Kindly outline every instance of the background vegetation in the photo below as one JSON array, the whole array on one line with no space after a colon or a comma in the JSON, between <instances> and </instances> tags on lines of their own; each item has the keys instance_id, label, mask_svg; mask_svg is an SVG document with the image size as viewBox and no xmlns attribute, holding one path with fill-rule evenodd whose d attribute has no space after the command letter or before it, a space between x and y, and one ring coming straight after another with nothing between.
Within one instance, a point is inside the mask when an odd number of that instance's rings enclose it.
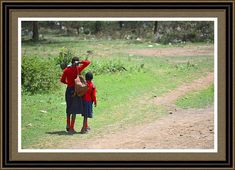
<instances>
[{"instance_id":1,"label":"background vegetation","mask_svg":"<svg viewBox=\"0 0 235 170\"><path fill-rule=\"evenodd\" d=\"M91 22L83 21L52 21L44 22L36 21L32 22L30 21L26 22L26 21L22 23L22 30L23 40L29 40L38 41L49 40L44 36L51 34L58 36L75 36L81 40L93 39L105 39L112 40L116 39L140 41L149 41L162 44L175 43L198 42L213 42L213 26L214 26L212 21L89 21Z\"/></svg>"},{"instance_id":2,"label":"background vegetation","mask_svg":"<svg viewBox=\"0 0 235 170\"><path fill-rule=\"evenodd\" d=\"M55 76L59 75L60 71L58 65L62 68L66 67L69 63L74 55L83 56L83 60L93 53L93 49L88 46L89 43L94 42L103 41L108 44L110 40L115 40L116 44L112 42L113 45L125 45L132 44L138 47L146 43L152 44L157 43L170 45L175 44L177 45L192 42L213 42L213 22L205 21L189 21L185 22L177 21L174 22L158 21L94 21L87 22L85 21L33 21L24 21L22 24L22 36L23 46L31 46L35 49L34 52L27 50L27 48L23 48L22 81L23 91L33 93L47 91L57 87ZM96 75L100 74L127 71L125 63L117 59L107 59L101 62L96 60L90 67ZM141 69L144 65L140 66L132 66L128 71L132 70ZM120 40L125 40L120 44ZM47 52L50 48L51 52ZM83 47L86 47L85 52ZM44 45L49 44L47 47Z\"/></svg>"}]
</instances>

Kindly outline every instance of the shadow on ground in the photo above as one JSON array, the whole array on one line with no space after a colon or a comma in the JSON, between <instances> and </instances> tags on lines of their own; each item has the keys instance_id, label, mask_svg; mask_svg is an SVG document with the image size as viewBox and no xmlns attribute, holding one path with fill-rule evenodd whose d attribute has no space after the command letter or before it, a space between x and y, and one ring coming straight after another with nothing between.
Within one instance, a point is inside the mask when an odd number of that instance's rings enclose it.
<instances>
[{"instance_id":1,"label":"shadow on ground","mask_svg":"<svg viewBox=\"0 0 235 170\"><path fill-rule=\"evenodd\" d=\"M58 136L64 135L68 135L81 134L81 132L72 133L72 134L65 131L55 131L53 132L46 132L46 134L55 135L60 135Z\"/></svg>"},{"instance_id":2,"label":"shadow on ground","mask_svg":"<svg viewBox=\"0 0 235 170\"><path fill-rule=\"evenodd\" d=\"M46 134L55 135L72 135L68 133L69 132L63 131L55 131L53 132L46 132Z\"/></svg>"}]
</instances>

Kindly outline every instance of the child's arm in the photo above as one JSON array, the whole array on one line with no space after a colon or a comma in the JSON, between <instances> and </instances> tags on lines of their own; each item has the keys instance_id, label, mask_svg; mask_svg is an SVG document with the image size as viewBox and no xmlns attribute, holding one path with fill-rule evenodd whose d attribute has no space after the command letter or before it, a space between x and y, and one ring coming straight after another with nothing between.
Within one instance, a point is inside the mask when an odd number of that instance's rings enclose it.
<instances>
[{"instance_id":1,"label":"child's arm","mask_svg":"<svg viewBox=\"0 0 235 170\"><path fill-rule=\"evenodd\" d=\"M93 86L92 97L92 99L96 108L97 105L96 94L96 87Z\"/></svg>"}]
</instances>

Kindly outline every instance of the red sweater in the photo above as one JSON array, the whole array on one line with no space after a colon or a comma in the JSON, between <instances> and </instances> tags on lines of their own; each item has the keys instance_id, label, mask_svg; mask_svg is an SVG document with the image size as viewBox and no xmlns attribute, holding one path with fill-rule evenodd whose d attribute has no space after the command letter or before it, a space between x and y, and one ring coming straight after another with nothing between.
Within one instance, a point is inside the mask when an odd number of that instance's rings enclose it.
<instances>
[{"instance_id":1,"label":"red sweater","mask_svg":"<svg viewBox=\"0 0 235 170\"><path fill-rule=\"evenodd\" d=\"M90 64L90 61L86 60L81 61L82 63L82 65L76 66L72 66L65 68L62 75L60 80L61 80L62 83L67 84L68 87L74 87L75 85L74 79L75 80L77 76L77 75L81 73L82 70Z\"/></svg>"},{"instance_id":2,"label":"red sweater","mask_svg":"<svg viewBox=\"0 0 235 170\"><path fill-rule=\"evenodd\" d=\"M83 100L88 101L93 101L94 103L98 102L96 100L96 88L91 81L87 81L88 87L89 87L87 92L86 93L83 97Z\"/></svg>"}]
</instances>

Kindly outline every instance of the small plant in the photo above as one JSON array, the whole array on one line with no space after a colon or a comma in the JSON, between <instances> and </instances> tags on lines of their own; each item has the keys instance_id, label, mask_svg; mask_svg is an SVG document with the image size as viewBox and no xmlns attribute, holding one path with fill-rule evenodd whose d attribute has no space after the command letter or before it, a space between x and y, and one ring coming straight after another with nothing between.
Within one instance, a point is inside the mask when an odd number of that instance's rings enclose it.
<instances>
[{"instance_id":1,"label":"small plant","mask_svg":"<svg viewBox=\"0 0 235 170\"><path fill-rule=\"evenodd\" d=\"M185 71L194 70L198 69L198 68L197 64L191 63L193 62L188 61L187 63L181 63L174 66L177 70Z\"/></svg>"}]
</instances>

